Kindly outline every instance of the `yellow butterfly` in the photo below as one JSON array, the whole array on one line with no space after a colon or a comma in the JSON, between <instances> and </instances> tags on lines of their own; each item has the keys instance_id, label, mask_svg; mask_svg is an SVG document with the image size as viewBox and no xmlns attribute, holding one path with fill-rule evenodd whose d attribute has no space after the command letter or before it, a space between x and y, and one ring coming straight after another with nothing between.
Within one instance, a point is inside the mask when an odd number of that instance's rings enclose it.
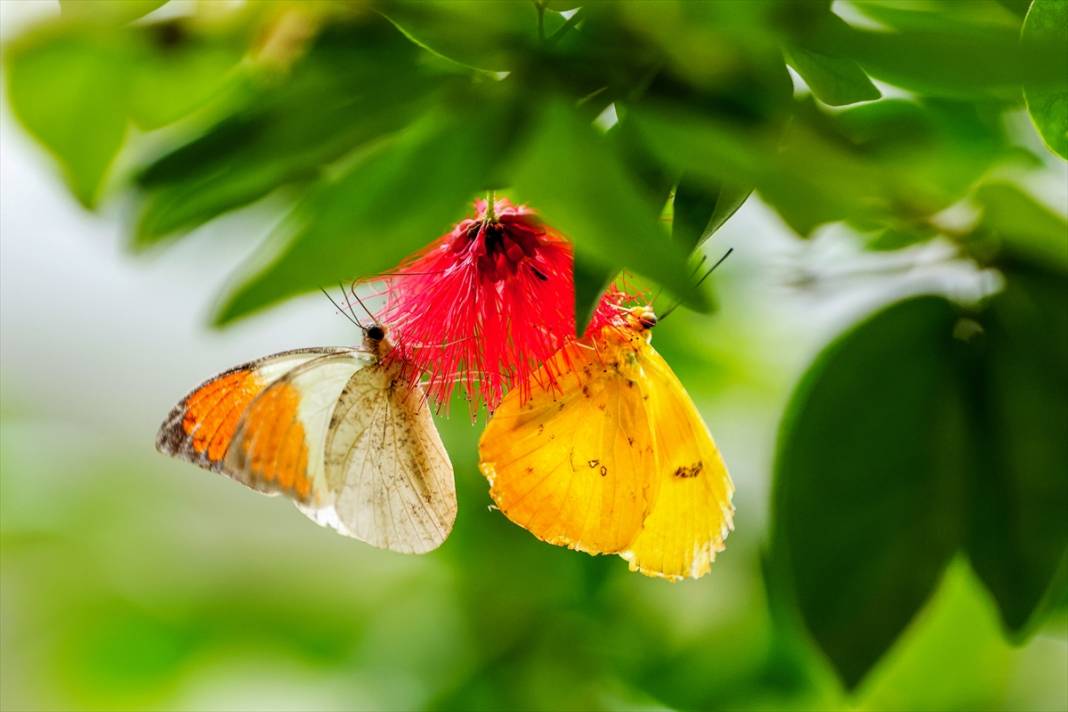
<instances>
[{"instance_id":1,"label":"yellow butterfly","mask_svg":"<svg viewBox=\"0 0 1068 712\"><path fill-rule=\"evenodd\" d=\"M285 495L314 521L377 547L405 553L422 553L438 547L451 532L457 509L452 466L431 417L421 388L403 376L404 363L384 359L391 348L382 325L367 327L362 348L333 347L300 349L272 355L228 370L196 388L176 405L159 430L155 446L162 452L228 476L260 492Z\"/></svg>"},{"instance_id":2,"label":"yellow butterfly","mask_svg":"<svg viewBox=\"0 0 1068 712\"><path fill-rule=\"evenodd\" d=\"M544 541L593 554L618 554L629 562L631 571L675 580L705 575L733 525L732 483L719 452L690 397L664 359L651 346L650 337L657 318L650 306L626 310L618 323L603 328L596 335L569 344L556 353L542 369L559 375L554 388L542 373L532 378L532 395L524 404L517 389L506 396L484 431L479 444L480 468L491 484L491 497L506 516Z\"/></svg>"}]
</instances>

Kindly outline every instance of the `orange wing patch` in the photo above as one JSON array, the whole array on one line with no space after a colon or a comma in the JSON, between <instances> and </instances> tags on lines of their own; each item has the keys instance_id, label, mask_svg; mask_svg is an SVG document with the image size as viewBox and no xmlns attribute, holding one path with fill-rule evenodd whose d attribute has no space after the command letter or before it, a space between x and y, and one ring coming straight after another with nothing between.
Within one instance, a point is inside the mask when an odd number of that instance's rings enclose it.
<instances>
[{"instance_id":1,"label":"orange wing patch","mask_svg":"<svg viewBox=\"0 0 1068 712\"><path fill-rule=\"evenodd\" d=\"M193 450L214 463L222 459L236 431L240 418L253 399L263 390L264 385L251 370L238 370L220 377L206 384L189 396L185 403L185 411L182 421L182 429L190 439Z\"/></svg>"},{"instance_id":2,"label":"orange wing patch","mask_svg":"<svg viewBox=\"0 0 1068 712\"><path fill-rule=\"evenodd\" d=\"M298 389L289 383L279 382L267 390L249 408L242 426L245 434L240 441L240 454L253 485L261 489L282 490L306 502L312 488L307 473L309 454L304 428L298 416L300 397Z\"/></svg>"}]
</instances>

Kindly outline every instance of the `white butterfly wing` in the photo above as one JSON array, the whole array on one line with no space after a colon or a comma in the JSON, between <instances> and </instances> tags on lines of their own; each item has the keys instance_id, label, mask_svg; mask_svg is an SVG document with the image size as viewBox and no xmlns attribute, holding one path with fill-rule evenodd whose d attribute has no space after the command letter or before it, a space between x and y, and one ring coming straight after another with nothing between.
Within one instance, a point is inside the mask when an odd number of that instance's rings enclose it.
<instances>
[{"instance_id":1,"label":"white butterfly wing","mask_svg":"<svg viewBox=\"0 0 1068 712\"><path fill-rule=\"evenodd\" d=\"M325 443L326 480L334 495L332 521L326 522L356 538L378 547L406 553L423 553L438 547L450 534L457 511L453 470L420 388L413 388L399 374L397 367L380 365L363 369L353 374L338 399Z\"/></svg>"},{"instance_id":2,"label":"white butterfly wing","mask_svg":"<svg viewBox=\"0 0 1068 712\"><path fill-rule=\"evenodd\" d=\"M260 492L289 496L303 513L318 523L378 547L406 553L421 553L439 547L451 530L457 512L453 471L420 389L410 387L396 365L384 366L374 352L348 348L303 350L277 355L230 370L201 386L177 406L162 427L156 444L162 451L225 474Z\"/></svg>"}]
</instances>

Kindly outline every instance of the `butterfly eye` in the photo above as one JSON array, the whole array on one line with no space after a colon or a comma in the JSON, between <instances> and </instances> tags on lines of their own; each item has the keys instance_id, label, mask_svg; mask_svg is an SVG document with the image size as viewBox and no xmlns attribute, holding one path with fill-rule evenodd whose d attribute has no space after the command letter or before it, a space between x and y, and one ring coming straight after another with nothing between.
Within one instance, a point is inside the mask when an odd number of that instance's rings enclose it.
<instances>
[{"instance_id":1,"label":"butterfly eye","mask_svg":"<svg viewBox=\"0 0 1068 712\"><path fill-rule=\"evenodd\" d=\"M366 335L369 340L376 341L381 341L385 336L385 328L379 325L374 325L366 330Z\"/></svg>"},{"instance_id":2,"label":"butterfly eye","mask_svg":"<svg viewBox=\"0 0 1068 712\"><path fill-rule=\"evenodd\" d=\"M652 310L647 308L648 309L643 310L639 316L639 322L644 329L652 329L657 323L657 318L655 314Z\"/></svg>"}]
</instances>

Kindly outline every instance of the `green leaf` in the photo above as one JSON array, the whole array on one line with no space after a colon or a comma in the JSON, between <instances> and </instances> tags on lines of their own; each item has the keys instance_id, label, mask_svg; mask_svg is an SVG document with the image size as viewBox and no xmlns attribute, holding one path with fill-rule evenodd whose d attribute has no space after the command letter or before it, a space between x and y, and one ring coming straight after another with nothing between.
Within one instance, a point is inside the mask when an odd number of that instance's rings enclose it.
<instances>
[{"instance_id":1,"label":"green leaf","mask_svg":"<svg viewBox=\"0 0 1068 712\"><path fill-rule=\"evenodd\" d=\"M1031 120L1049 148L1063 158L1068 159L1068 88L1062 86L1025 86L1025 97ZM1064 0L1034 0L1025 18L1022 34L1024 44L1046 41L1060 42L1068 48L1068 3ZM1063 54L1061 65L1063 72Z\"/></svg>"},{"instance_id":2,"label":"green leaf","mask_svg":"<svg viewBox=\"0 0 1068 712\"><path fill-rule=\"evenodd\" d=\"M846 105L880 98L881 94L858 64L849 58L831 56L808 50L801 47L793 47L787 51L787 60L801 76L816 97L825 103L834 106Z\"/></svg>"},{"instance_id":3,"label":"green leaf","mask_svg":"<svg viewBox=\"0 0 1068 712\"><path fill-rule=\"evenodd\" d=\"M711 185L706 181L698 180L684 175L676 188L673 203L672 235L677 242L690 252L714 234L741 206L751 193L751 189L739 188L728 184L718 183Z\"/></svg>"},{"instance_id":4,"label":"green leaf","mask_svg":"<svg viewBox=\"0 0 1068 712\"><path fill-rule=\"evenodd\" d=\"M1068 218L1055 212L1011 184L1003 183L991 183L981 186L976 192L975 199L983 208L983 226L991 231L1000 239L1003 249L1018 259L1027 260L1041 268L1057 270L1068 275Z\"/></svg>"},{"instance_id":5,"label":"green leaf","mask_svg":"<svg viewBox=\"0 0 1068 712\"><path fill-rule=\"evenodd\" d=\"M310 181L336 160L357 147L407 125L421 111L432 105L439 94L435 80L417 65L418 51L384 20L364 26L344 27L324 33L283 83L252 91L244 106L200 136L156 160L144 170L138 180L145 192L133 243L138 249L157 243L171 234L199 226L223 213L255 201L282 185Z\"/></svg>"},{"instance_id":6,"label":"green leaf","mask_svg":"<svg viewBox=\"0 0 1068 712\"><path fill-rule=\"evenodd\" d=\"M942 31L949 26L971 30L981 30L992 26L1011 29L1018 32L1021 23L1020 19L1026 11L1029 0L1013 0L1024 4L1022 11L1015 12L1004 3L997 0L970 0L966 3L948 2L941 0L865 0L851 4L860 13L891 29L910 31L919 30Z\"/></svg>"},{"instance_id":7,"label":"green leaf","mask_svg":"<svg viewBox=\"0 0 1068 712\"><path fill-rule=\"evenodd\" d=\"M446 3L428 3L409 0L395 0L385 4L383 13L415 43L440 55L462 64L487 70L506 70L512 68L514 50L524 45L533 45L537 40L538 14L534 3L529 0L495 0L490 11L485 3L478 0L452 0Z\"/></svg>"},{"instance_id":8,"label":"green leaf","mask_svg":"<svg viewBox=\"0 0 1068 712\"><path fill-rule=\"evenodd\" d=\"M610 266L602 262L588 259L584 253L576 253L574 260L573 272L575 293L576 334L584 334L602 294L615 276L619 271L619 266Z\"/></svg>"},{"instance_id":9,"label":"green leaf","mask_svg":"<svg viewBox=\"0 0 1068 712\"><path fill-rule=\"evenodd\" d=\"M806 44L809 49L827 54L850 57L859 63L870 76L926 95L967 99L985 96L1010 100L1018 96L1019 88L1024 82L1031 82L1038 86L1063 89L1068 83L1063 67L1065 49L1063 43L1045 40L1022 45L1013 27L997 25L966 25L945 22L932 29L905 29L894 32L867 30L832 21L813 31Z\"/></svg>"},{"instance_id":10,"label":"green leaf","mask_svg":"<svg viewBox=\"0 0 1068 712\"><path fill-rule=\"evenodd\" d=\"M284 242L280 253L262 269L253 273L225 300L214 321L220 326L285 298L321 286L373 275L392 267L404 257L448 230L449 225L463 216L466 204L482 186L491 169L500 142L495 134L500 118L483 104L477 117L450 106L438 108L394 139L371 148L336 179L318 188L299 206L278 237Z\"/></svg>"},{"instance_id":11,"label":"green leaf","mask_svg":"<svg viewBox=\"0 0 1068 712\"><path fill-rule=\"evenodd\" d=\"M233 80L236 69L244 51L244 47L224 36L196 36L177 21L144 27L130 88L129 107L130 116L142 129L151 130L167 125L185 116L217 95Z\"/></svg>"},{"instance_id":12,"label":"green leaf","mask_svg":"<svg viewBox=\"0 0 1068 712\"><path fill-rule=\"evenodd\" d=\"M58 159L69 187L83 205L91 208L96 204L106 174L123 143L127 127L127 88L133 69L130 46L126 37L91 27L59 25L40 28L21 37L9 46L5 54L7 88L14 113L27 130Z\"/></svg>"},{"instance_id":13,"label":"green leaf","mask_svg":"<svg viewBox=\"0 0 1068 712\"><path fill-rule=\"evenodd\" d=\"M711 185L721 182L753 185L798 233L806 236L818 225L859 215L881 214L885 209L879 191L881 178L875 167L861 161L798 122L793 127L784 144L777 132L747 130L728 122L692 114L679 106L647 107L633 108L630 117L651 152L667 165L701 178ZM818 173L811 170L814 164L822 167Z\"/></svg>"},{"instance_id":14,"label":"green leaf","mask_svg":"<svg viewBox=\"0 0 1068 712\"><path fill-rule=\"evenodd\" d=\"M168 0L59 0L60 8L63 15L80 20L104 23L123 24L137 19L165 5Z\"/></svg>"},{"instance_id":15,"label":"green leaf","mask_svg":"<svg viewBox=\"0 0 1068 712\"><path fill-rule=\"evenodd\" d=\"M1030 8L1031 0L997 0L998 3L1014 14L1020 17L1024 17L1029 9Z\"/></svg>"},{"instance_id":16,"label":"green leaf","mask_svg":"<svg viewBox=\"0 0 1068 712\"><path fill-rule=\"evenodd\" d=\"M984 386L978 406L980 429L971 440L981 451L976 472L968 550L974 569L993 595L1005 627L1018 640L1029 633L1040 620L1047 603L1052 603L1051 585L1068 552L1068 471L1068 371L1068 313L1065 309L1066 290L1063 275L1012 266L1005 270L1006 288L992 299L984 322L986 350L976 379Z\"/></svg>"},{"instance_id":17,"label":"green leaf","mask_svg":"<svg viewBox=\"0 0 1068 712\"><path fill-rule=\"evenodd\" d=\"M59 159L72 192L87 208L95 205L109 169L123 145L131 116L144 129L154 129L182 118L221 90L244 50L226 33L197 35L177 21L124 28L109 22L98 23L84 21L45 25L16 40L7 51L8 90L15 113L29 131Z\"/></svg>"},{"instance_id":18,"label":"green leaf","mask_svg":"<svg viewBox=\"0 0 1068 712\"><path fill-rule=\"evenodd\" d=\"M893 226L881 229L872 234L866 235L864 247L872 251L892 251L902 249L932 239L937 233L933 228L913 225L915 226Z\"/></svg>"},{"instance_id":19,"label":"green leaf","mask_svg":"<svg viewBox=\"0 0 1068 712\"><path fill-rule=\"evenodd\" d=\"M780 434L773 493L774 519L773 557L790 585L803 622L846 684L853 688L893 643L927 599L962 538L962 484L972 443L965 432L964 411L956 389L954 326L958 311L942 297L920 296L891 305L840 336L817 357L794 392Z\"/></svg>"},{"instance_id":20,"label":"green leaf","mask_svg":"<svg viewBox=\"0 0 1068 712\"><path fill-rule=\"evenodd\" d=\"M607 139L581 120L561 101L549 103L543 113L534 135L517 160L512 177L516 195L537 208L547 221L572 240L576 252L609 268L620 264L636 273L656 281L677 297L698 308L707 308L706 300L700 292L689 288L686 277L688 272L685 254L669 237L658 222L659 212L624 167L623 161Z\"/></svg>"},{"instance_id":21,"label":"green leaf","mask_svg":"<svg viewBox=\"0 0 1068 712\"><path fill-rule=\"evenodd\" d=\"M904 219L936 213L963 198L977 181L997 162L1009 154L1008 142L1001 124L1001 116L975 103L941 99L919 102L900 99L888 99L847 109L836 114L832 120L838 129L857 149L870 165L882 174L884 195Z\"/></svg>"}]
</instances>

